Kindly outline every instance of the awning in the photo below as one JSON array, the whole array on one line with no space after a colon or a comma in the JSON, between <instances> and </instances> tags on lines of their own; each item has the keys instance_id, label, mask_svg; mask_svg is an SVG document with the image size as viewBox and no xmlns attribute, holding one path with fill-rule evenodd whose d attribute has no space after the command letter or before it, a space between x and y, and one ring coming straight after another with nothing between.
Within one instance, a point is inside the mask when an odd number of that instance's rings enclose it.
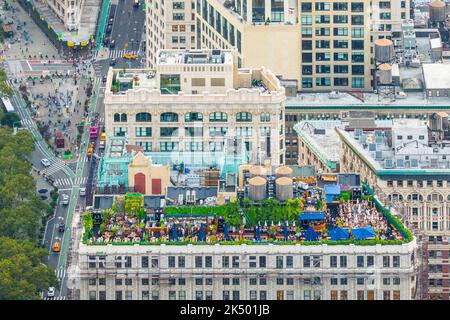
<instances>
[{"instance_id":1,"label":"awning","mask_svg":"<svg viewBox=\"0 0 450 320\"><path fill-rule=\"evenodd\" d=\"M325 181L329 182L333 182L337 181L337 175L322 175L322 180Z\"/></svg>"},{"instance_id":2,"label":"awning","mask_svg":"<svg viewBox=\"0 0 450 320\"><path fill-rule=\"evenodd\" d=\"M324 218L324 213L322 212L305 212L301 213L298 219L300 220L298 221L313 220L323 220Z\"/></svg>"}]
</instances>

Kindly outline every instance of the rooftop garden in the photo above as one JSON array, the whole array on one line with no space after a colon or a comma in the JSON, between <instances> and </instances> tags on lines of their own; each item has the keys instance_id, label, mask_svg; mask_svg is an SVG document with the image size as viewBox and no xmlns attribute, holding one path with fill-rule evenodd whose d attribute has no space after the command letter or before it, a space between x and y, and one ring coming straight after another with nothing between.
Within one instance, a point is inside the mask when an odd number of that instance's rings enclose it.
<instances>
[{"instance_id":1,"label":"rooftop garden","mask_svg":"<svg viewBox=\"0 0 450 320\"><path fill-rule=\"evenodd\" d=\"M115 202L111 209L103 210L101 214L88 212L84 217L85 232L83 238L84 244L97 245L113 244L118 245L128 244L155 245L161 244L174 245L185 245L190 243L194 245L219 243L224 245L235 244L292 244L311 245L315 244L344 245L352 243L358 245L396 245L412 241L412 234L372 196L363 196L356 200L345 200L346 196L327 204L319 193L303 195L299 198L282 203L272 199L258 202L253 202L247 199L212 207L201 206L165 207L160 216L145 210L142 194L129 193L124 196L116 197Z\"/></svg>"}]
</instances>

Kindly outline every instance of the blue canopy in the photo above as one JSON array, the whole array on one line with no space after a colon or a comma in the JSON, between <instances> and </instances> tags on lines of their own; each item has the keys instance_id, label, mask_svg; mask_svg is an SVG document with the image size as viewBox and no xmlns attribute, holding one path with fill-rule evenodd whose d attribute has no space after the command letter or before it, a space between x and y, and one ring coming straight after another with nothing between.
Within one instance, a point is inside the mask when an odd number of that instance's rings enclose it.
<instances>
[{"instance_id":1,"label":"blue canopy","mask_svg":"<svg viewBox=\"0 0 450 320\"><path fill-rule=\"evenodd\" d=\"M228 240L229 238L228 228L228 224L226 222L224 225L224 234L225 240Z\"/></svg>"},{"instance_id":2,"label":"blue canopy","mask_svg":"<svg viewBox=\"0 0 450 320\"><path fill-rule=\"evenodd\" d=\"M317 234L311 226L309 226L305 234L306 241L318 241L318 236Z\"/></svg>"},{"instance_id":3,"label":"blue canopy","mask_svg":"<svg viewBox=\"0 0 450 320\"><path fill-rule=\"evenodd\" d=\"M284 241L287 241L288 236L288 232L286 222L284 225Z\"/></svg>"},{"instance_id":4,"label":"blue canopy","mask_svg":"<svg viewBox=\"0 0 450 320\"><path fill-rule=\"evenodd\" d=\"M305 220L323 220L324 218L324 213L322 212L305 212L301 213L298 219L300 220L298 221Z\"/></svg>"},{"instance_id":5,"label":"blue canopy","mask_svg":"<svg viewBox=\"0 0 450 320\"><path fill-rule=\"evenodd\" d=\"M342 228L338 227L331 230L330 231L331 240L338 240L345 239L349 239L349 235L348 231Z\"/></svg>"},{"instance_id":6,"label":"blue canopy","mask_svg":"<svg viewBox=\"0 0 450 320\"><path fill-rule=\"evenodd\" d=\"M370 227L361 228L357 228L352 230L352 233L355 239L358 240L363 239L372 238L376 236L376 234L372 227L368 226Z\"/></svg>"}]
</instances>

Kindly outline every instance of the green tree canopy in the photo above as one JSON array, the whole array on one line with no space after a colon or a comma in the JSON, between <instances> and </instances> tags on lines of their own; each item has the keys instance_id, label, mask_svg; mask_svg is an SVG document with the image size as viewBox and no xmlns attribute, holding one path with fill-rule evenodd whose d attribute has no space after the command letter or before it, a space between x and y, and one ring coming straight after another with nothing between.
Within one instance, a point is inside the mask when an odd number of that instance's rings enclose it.
<instances>
[{"instance_id":1,"label":"green tree canopy","mask_svg":"<svg viewBox=\"0 0 450 320\"><path fill-rule=\"evenodd\" d=\"M58 286L58 281L53 270L49 267L42 263L47 254L46 250L38 248L30 241L20 241L4 237L0 237L0 300L23 300L40 299L40 292L51 286Z\"/></svg>"}]
</instances>

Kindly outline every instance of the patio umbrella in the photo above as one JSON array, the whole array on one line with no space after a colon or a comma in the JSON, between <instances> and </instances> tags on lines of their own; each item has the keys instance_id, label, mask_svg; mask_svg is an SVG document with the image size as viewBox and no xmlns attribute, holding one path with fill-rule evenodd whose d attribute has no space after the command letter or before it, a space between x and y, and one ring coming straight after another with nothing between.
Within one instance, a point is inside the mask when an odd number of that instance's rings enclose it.
<instances>
[{"instance_id":1,"label":"patio umbrella","mask_svg":"<svg viewBox=\"0 0 450 320\"><path fill-rule=\"evenodd\" d=\"M316 241L318 240L318 236L317 234L311 226L309 226L305 234L306 241Z\"/></svg>"},{"instance_id":2,"label":"patio umbrella","mask_svg":"<svg viewBox=\"0 0 450 320\"><path fill-rule=\"evenodd\" d=\"M204 241L205 235L204 230L204 226L202 223L200 228L199 235L199 241Z\"/></svg>"},{"instance_id":3,"label":"patio umbrella","mask_svg":"<svg viewBox=\"0 0 450 320\"><path fill-rule=\"evenodd\" d=\"M174 223L172 230L172 237L174 240L178 240L177 229L177 227Z\"/></svg>"},{"instance_id":4,"label":"patio umbrella","mask_svg":"<svg viewBox=\"0 0 450 320\"><path fill-rule=\"evenodd\" d=\"M257 241L261 241L261 235L260 224L258 223L257 229L257 233L256 235Z\"/></svg>"},{"instance_id":5,"label":"patio umbrella","mask_svg":"<svg viewBox=\"0 0 450 320\"><path fill-rule=\"evenodd\" d=\"M352 230L352 232L354 236L355 239L358 240L370 238L374 238L376 235L376 234L372 227L367 227L363 228L356 228Z\"/></svg>"},{"instance_id":6,"label":"patio umbrella","mask_svg":"<svg viewBox=\"0 0 450 320\"><path fill-rule=\"evenodd\" d=\"M285 222L284 227L284 241L287 241L288 235L287 225Z\"/></svg>"},{"instance_id":7,"label":"patio umbrella","mask_svg":"<svg viewBox=\"0 0 450 320\"><path fill-rule=\"evenodd\" d=\"M224 225L224 235L226 240L230 239L229 238L228 229L228 225L226 222Z\"/></svg>"},{"instance_id":8,"label":"patio umbrella","mask_svg":"<svg viewBox=\"0 0 450 320\"><path fill-rule=\"evenodd\" d=\"M349 239L349 235L348 231L342 228L338 227L331 230L330 231L331 240Z\"/></svg>"}]
</instances>

